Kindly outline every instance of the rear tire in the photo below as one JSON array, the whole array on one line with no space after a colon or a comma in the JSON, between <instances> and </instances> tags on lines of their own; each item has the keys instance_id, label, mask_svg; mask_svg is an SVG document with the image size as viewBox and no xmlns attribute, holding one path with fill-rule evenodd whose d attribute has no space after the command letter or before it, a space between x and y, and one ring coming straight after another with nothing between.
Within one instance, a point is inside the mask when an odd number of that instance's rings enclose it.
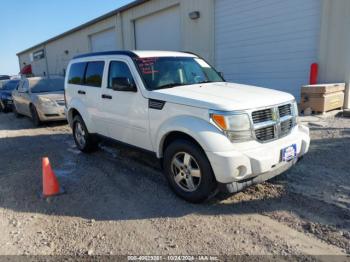
<instances>
[{"instance_id":1,"label":"rear tire","mask_svg":"<svg viewBox=\"0 0 350 262\"><path fill-rule=\"evenodd\" d=\"M80 115L78 115L74 117L73 122L73 135L76 145L80 151L84 152L85 153L90 153L97 150L97 142L94 136L88 132L88 130L85 124L85 123Z\"/></svg>"},{"instance_id":2,"label":"rear tire","mask_svg":"<svg viewBox=\"0 0 350 262\"><path fill-rule=\"evenodd\" d=\"M217 188L217 183L209 161L202 149L192 142L185 140L176 140L167 147L164 154L164 172L168 181L170 186L177 195L189 202L196 203L200 203L214 196Z\"/></svg>"},{"instance_id":3,"label":"rear tire","mask_svg":"<svg viewBox=\"0 0 350 262\"><path fill-rule=\"evenodd\" d=\"M36 109L34 105L31 105L30 108L31 116L33 124L37 127L39 127L41 125L41 121Z\"/></svg>"}]
</instances>

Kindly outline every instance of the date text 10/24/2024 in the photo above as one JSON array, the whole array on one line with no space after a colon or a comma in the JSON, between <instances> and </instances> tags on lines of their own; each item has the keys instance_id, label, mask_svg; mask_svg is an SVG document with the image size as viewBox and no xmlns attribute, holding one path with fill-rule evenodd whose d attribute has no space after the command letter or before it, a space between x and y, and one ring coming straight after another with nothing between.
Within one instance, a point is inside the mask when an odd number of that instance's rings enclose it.
<instances>
[{"instance_id":1,"label":"date text 10/24/2024","mask_svg":"<svg viewBox=\"0 0 350 262\"><path fill-rule=\"evenodd\" d=\"M127 259L129 261L219 261L219 258L216 256L209 256L205 255L195 256L181 256L171 255L169 256L128 256Z\"/></svg>"}]
</instances>

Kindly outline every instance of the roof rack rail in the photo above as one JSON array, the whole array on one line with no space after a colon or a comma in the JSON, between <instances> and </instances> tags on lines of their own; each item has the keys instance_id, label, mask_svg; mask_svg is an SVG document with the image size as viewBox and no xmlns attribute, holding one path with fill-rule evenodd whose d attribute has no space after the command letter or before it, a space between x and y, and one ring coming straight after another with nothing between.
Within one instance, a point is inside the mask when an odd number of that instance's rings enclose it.
<instances>
[{"instance_id":1,"label":"roof rack rail","mask_svg":"<svg viewBox=\"0 0 350 262\"><path fill-rule=\"evenodd\" d=\"M132 58L136 58L138 57L134 52L130 51L107 51L103 52L99 52L89 53L78 55L72 58L75 59L89 57L99 56L114 55L123 55L128 56Z\"/></svg>"}]
</instances>

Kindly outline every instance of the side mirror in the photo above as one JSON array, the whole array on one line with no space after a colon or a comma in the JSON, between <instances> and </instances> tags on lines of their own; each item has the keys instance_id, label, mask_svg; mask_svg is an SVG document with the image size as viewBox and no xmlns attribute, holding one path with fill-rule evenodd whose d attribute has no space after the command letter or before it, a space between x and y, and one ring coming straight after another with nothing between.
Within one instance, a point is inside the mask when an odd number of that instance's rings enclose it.
<instances>
[{"instance_id":1,"label":"side mirror","mask_svg":"<svg viewBox=\"0 0 350 262\"><path fill-rule=\"evenodd\" d=\"M112 86L111 88L116 91L131 92L137 92L137 89L135 84L131 79L124 77L115 77L117 78L112 78Z\"/></svg>"}]
</instances>

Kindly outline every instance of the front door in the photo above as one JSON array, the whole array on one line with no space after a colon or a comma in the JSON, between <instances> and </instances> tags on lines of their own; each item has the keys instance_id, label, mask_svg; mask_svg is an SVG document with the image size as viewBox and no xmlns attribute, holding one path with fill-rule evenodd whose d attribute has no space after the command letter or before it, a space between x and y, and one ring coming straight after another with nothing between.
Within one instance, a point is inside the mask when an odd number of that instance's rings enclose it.
<instances>
[{"instance_id":1,"label":"front door","mask_svg":"<svg viewBox=\"0 0 350 262\"><path fill-rule=\"evenodd\" d=\"M104 122L108 127L108 136L116 140L136 146L148 150L152 150L152 145L149 136L148 101L149 100L143 97L139 89L135 92L125 91L116 91L112 89L112 83L113 79L120 78L128 79L129 82L137 84L131 69L132 68L128 61L121 58L119 59L108 61L108 70L107 79L105 79L101 97L100 98L99 108L100 120Z\"/></svg>"}]
</instances>

